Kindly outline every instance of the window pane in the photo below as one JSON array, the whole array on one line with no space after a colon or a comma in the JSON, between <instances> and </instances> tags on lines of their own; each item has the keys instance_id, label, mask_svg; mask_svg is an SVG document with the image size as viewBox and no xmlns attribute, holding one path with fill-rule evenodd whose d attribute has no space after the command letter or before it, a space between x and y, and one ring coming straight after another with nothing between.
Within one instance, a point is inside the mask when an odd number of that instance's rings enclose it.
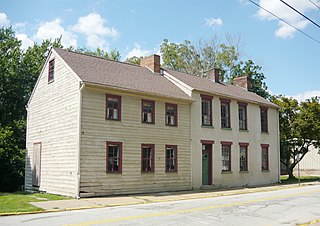
<instances>
[{"instance_id":1,"label":"window pane","mask_svg":"<svg viewBox=\"0 0 320 226\"><path fill-rule=\"evenodd\" d=\"M247 147L243 146L240 146L240 171L247 171Z\"/></svg>"},{"instance_id":2,"label":"window pane","mask_svg":"<svg viewBox=\"0 0 320 226\"><path fill-rule=\"evenodd\" d=\"M222 145L222 170L230 171L231 170L230 167L230 153L231 147L228 145Z\"/></svg>"}]
</instances>

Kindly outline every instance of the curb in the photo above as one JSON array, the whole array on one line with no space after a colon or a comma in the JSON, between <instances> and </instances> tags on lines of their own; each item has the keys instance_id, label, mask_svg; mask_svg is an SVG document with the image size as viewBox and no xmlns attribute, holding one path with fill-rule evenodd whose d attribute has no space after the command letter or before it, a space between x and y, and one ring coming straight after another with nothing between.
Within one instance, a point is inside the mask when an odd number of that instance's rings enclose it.
<instances>
[{"instance_id":1,"label":"curb","mask_svg":"<svg viewBox=\"0 0 320 226\"><path fill-rule=\"evenodd\" d=\"M190 194L186 194L186 196L176 195L171 196L180 196L176 198L161 199L138 201L136 202L120 203L101 205L88 206L78 207L73 207L62 209L54 209L44 210L25 212L18 212L0 213L0 217L3 216L10 216L21 215L34 214L45 213L58 212L89 209L99 208L114 207L134 205L154 203L160 203L176 201L190 200L199 199L219 197L229 196L236 195L250 194L260 192L264 192L282 190L293 188L297 188L302 187L315 185L316 184L307 182L300 185L295 184L291 184L285 185L281 187L277 186L264 187L260 188L249 188L245 191L237 190L223 190L226 192L231 192L229 193L218 193L223 191L211 191L209 190L201 194L199 193L194 195ZM305 224L300 224L300 226L307 226L316 223L320 222L320 218L316 220ZM137 196L130 196L137 199Z\"/></svg>"}]
</instances>

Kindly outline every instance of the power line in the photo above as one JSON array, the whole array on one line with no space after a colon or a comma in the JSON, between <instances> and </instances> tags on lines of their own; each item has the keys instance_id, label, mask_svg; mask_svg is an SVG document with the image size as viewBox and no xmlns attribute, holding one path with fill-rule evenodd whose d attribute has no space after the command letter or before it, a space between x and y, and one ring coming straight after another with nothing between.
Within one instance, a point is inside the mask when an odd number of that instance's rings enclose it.
<instances>
[{"instance_id":1,"label":"power line","mask_svg":"<svg viewBox=\"0 0 320 226\"><path fill-rule=\"evenodd\" d=\"M249 1L258 7L262 9L267 12L273 16L277 18L286 24L298 31L304 35L308 37L319 44L320 44L320 41L319 41L311 36L304 32L300 29L291 24L283 19L279 17L273 13L261 6L257 3L251 0L247 0Z\"/></svg>"},{"instance_id":2,"label":"power line","mask_svg":"<svg viewBox=\"0 0 320 226\"><path fill-rule=\"evenodd\" d=\"M306 19L308 20L319 28L320 28L320 25L319 25L309 18L300 12L290 5L284 1L282 0L280 0L280 1L296 12Z\"/></svg>"},{"instance_id":3,"label":"power line","mask_svg":"<svg viewBox=\"0 0 320 226\"><path fill-rule=\"evenodd\" d=\"M320 9L320 6L311 0L307 0L310 2L319 9Z\"/></svg>"}]
</instances>

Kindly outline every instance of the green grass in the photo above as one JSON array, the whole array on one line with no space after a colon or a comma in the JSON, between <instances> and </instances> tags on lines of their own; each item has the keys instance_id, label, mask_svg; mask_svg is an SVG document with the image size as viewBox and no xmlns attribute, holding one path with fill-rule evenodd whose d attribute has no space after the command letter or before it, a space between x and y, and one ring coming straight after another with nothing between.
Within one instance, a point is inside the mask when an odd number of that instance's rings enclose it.
<instances>
[{"instance_id":1,"label":"green grass","mask_svg":"<svg viewBox=\"0 0 320 226\"><path fill-rule=\"evenodd\" d=\"M34 206L29 203L30 202L38 202L52 200L58 200L69 199L69 198L57 195L48 194L40 193L32 193L34 194L20 192L12 193L1 193L0 191L0 214L2 213L23 212L29 212L40 211L43 209Z\"/></svg>"},{"instance_id":2,"label":"green grass","mask_svg":"<svg viewBox=\"0 0 320 226\"><path fill-rule=\"evenodd\" d=\"M288 184L299 183L298 177L288 179L290 178L286 175L282 175L281 178L281 183L284 184ZM300 181L301 183L308 182L320 181L320 177L318 176L300 176Z\"/></svg>"}]
</instances>

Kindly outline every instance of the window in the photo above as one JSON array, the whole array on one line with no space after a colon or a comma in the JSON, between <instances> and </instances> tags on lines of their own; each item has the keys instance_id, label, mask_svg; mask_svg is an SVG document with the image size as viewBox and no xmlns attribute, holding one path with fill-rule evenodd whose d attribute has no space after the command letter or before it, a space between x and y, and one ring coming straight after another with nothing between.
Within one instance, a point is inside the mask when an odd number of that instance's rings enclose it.
<instances>
[{"instance_id":1,"label":"window","mask_svg":"<svg viewBox=\"0 0 320 226\"><path fill-rule=\"evenodd\" d=\"M202 118L202 125L205 126L212 126L212 98L214 97L209 96L201 95L201 100Z\"/></svg>"},{"instance_id":2,"label":"window","mask_svg":"<svg viewBox=\"0 0 320 226\"><path fill-rule=\"evenodd\" d=\"M155 103L154 101L146 100L142 100L142 122L145 123L154 124L155 122Z\"/></svg>"},{"instance_id":3,"label":"window","mask_svg":"<svg viewBox=\"0 0 320 226\"><path fill-rule=\"evenodd\" d=\"M116 120L120 121L121 119L121 96L119 96L107 94L106 97L106 115L106 119L111 120Z\"/></svg>"},{"instance_id":4,"label":"window","mask_svg":"<svg viewBox=\"0 0 320 226\"><path fill-rule=\"evenodd\" d=\"M154 172L154 144L142 144L141 152L141 171L144 172Z\"/></svg>"},{"instance_id":5,"label":"window","mask_svg":"<svg viewBox=\"0 0 320 226\"><path fill-rule=\"evenodd\" d=\"M166 172L177 172L177 146L175 145L166 145Z\"/></svg>"},{"instance_id":6,"label":"window","mask_svg":"<svg viewBox=\"0 0 320 226\"><path fill-rule=\"evenodd\" d=\"M239 129L242 130L247 130L247 104L245 103L238 103L238 107L239 121Z\"/></svg>"},{"instance_id":7,"label":"window","mask_svg":"<svg viewBox=\"0 0 320 226\"><path fill-rule=\"evenodd\" d=\"M54 80L54 59L53 59L49 62L48 77L48 83L53 82Z\"/></svg>"},{"instance_id":8,"label":"window","mask_svg":"<svg viewBox=\"0 0 320 226\"><path fill-rule=\"evenodd\" d=\"M231 128L230 121L230 102L232 101L225 99L220 99L221 103L221 127L224 128Z\"/></svg>"},{"instance_id":9,"label":"window","mask_svg":"<svg viewBox=\"0 0 320 226\"><path fill-rule=\"evenodd\" d=\"M222 171L231 171L231 146L232 142L221 142L222 146Z\"/></svg>"},{"instance_id":10,"label":"window","mask_svg":"<svg viewBox=\"0 0 320 226\"><path fill-rule=\"evenodd\" d=\"M177 122L178 118L177 116L178 114L177 110L177 106L176 104L172 104L166 103L166 125L173 126L177 126Z\"/></svg>"},{"instance_id":11,"label":"window","mask_svg":"<svg viewBox=\"0 0 320 226\"><path fill-rule=\"evenodd\" d=\"M108 173L117 172L122 172L122 143L118 142L107 142L107 160L106 162L107 166L106 168Z\"/></svg>"},{"instance_id":12,"label":"window","mask_svg":"<svg viewBox=\"0 0 320 226\"><path fill-rule=\"evenodd\" d=\"M262 107L260 107L261 123L261 132L268 132L268 117L267 112L268 108Z\"/></svg>"},{"instance_id":13,"label":"window","mask_svg":"<svg viewBox=\"0 0 320 226\"><path fill-rule=\"evenodd\" d=\"M269 170L269 164L268 149L269 145L267 144L261 144L261 166L262 166L261 170Z\"/></svg>"},{"instance_id":14,"label":"window","mask_svg":"<svg viewBox=\"0 0 320 226\"><path fill-rule=\"evenodd\" d=\"M248 145L250 144L246 143L239 143L240 151L239 155L240 157L240 171L248 171Z\"/></svg>"}]
</instances>

